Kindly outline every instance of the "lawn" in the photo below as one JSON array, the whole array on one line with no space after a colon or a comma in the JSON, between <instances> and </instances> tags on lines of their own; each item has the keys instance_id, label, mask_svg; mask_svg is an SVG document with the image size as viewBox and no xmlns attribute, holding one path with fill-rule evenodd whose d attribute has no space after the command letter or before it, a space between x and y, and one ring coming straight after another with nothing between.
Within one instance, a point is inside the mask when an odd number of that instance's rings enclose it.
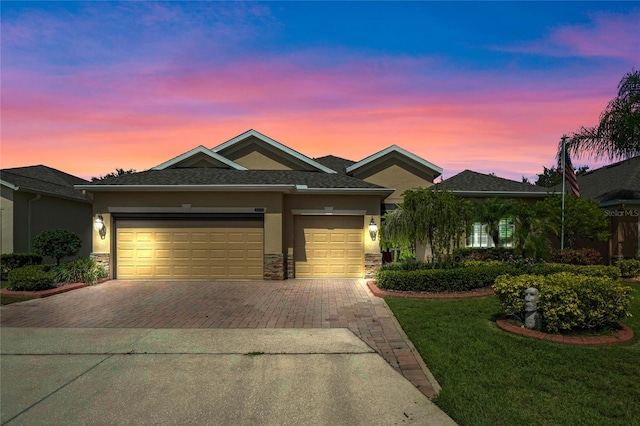
<instances>
[{"instance_id":1,"label":"lawn","mask_svg":"<svg viewBox=\"0 0 640 426\"><path fill-rule=\"evenodd\" d=\"M633 316L623 321L634 330L635 337L632 343L611 347L580 347L561 345L506 333L498 329L493 320L502 312L496 297L455 300L418 300L389 297L385 299L403 328L442 387L434 402L461 425L513 425L517 424L538 425L640 425L640 284L630 284L634 289Z\"/></svg>"},{"instance_id":2,"label":"lawn","mask_svg":"<svg viewBox=\"0 0 640 426\"><path fill-rule=\"evenodd\" d=\"M4 305L27 300L30 300L31 298L20 297L8 296L0 295L0 305ZM4 288L8 286L9 285L8 281L0 281L0 288Z\"/></svg>"}]
</instances>

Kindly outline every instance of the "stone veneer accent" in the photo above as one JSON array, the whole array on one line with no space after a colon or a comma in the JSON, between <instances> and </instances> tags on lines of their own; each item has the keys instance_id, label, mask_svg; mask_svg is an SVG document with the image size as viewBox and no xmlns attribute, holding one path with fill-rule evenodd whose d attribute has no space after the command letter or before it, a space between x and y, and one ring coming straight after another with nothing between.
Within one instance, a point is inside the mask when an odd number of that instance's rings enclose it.
<instances>
[{"instance_id":1,"label":"stone veneer accent","mask_svg":"<svg viewBox=\"0 0 640 426\"><path fill-rule=\"evenodd\" d=\"M378 270L382 264L382 254L365 253L365 259L364 263L365 269L365 279L371 279L375 278Z\"/></svg>"},{"instance_id":2,"label":"stone veneer accent","mask_svg":"<svg viewBox=\"0 0 640 426\"><path fill-rule=\"evenodd\" d=\"M289 279L294 279L295 277L294 258L293 253L289 253L287 254L286 263L286 278Z\"/></svg>"},{"instance_id":3,"label":"stone veneer accent","mask_svg":"<svg viewBox=\"0 0 640 426\"><path fill-rule=\"evenodd\" d=\"M284 254L264 254L264 273L263 278L266 280L283 280L285 272L284 267Z\"/></svg>"},{"instance_id":4,"label":"stone veneer accent","mask_svg":"<svg viewBox=\"0 0 640 426\"><path fill-rule=\"evenodd\" d=\"M90 258L96 261L96 263L103 266L107 272L107 277L112 277L110 269L110 253L91 253Z\"/></svg>"}]
</instances>

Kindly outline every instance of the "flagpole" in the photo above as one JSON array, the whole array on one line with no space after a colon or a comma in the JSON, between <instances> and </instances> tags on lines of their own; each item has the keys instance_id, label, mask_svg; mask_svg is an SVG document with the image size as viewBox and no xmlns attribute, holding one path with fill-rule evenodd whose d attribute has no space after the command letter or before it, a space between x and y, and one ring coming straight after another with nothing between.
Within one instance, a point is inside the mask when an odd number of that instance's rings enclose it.
<instances>
[{"instance_id":1,"label":"flagpole","mask_svg":"<svg viewBox=\"0 0 640 426\"><path fill-rule=\"evenodd\" d=\"M562 141L561 163L562 165L562 194L561 217L561 245L560 249L563 250L564 248L564 232L565 210L565 192L566 170L566 158L565 160L566 152L566 142L567 136L563 135L561 139Z\"/></svg>"}]
</instances>

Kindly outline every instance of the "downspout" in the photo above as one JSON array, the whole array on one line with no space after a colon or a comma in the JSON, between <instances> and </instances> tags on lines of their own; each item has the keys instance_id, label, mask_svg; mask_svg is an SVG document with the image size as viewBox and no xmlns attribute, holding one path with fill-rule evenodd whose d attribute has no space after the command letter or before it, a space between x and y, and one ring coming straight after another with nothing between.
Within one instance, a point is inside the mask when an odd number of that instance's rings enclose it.
<instances>
[{"instance_id":1,"label":"downspout","mask_svg":"<svg viewBox=\"0 0 640 426\"><path fill-rule=\"evenodd\" d=\"M32 245L31 230L32 214L31 203L36 201L40 199L42 195L38 194L32 199L29 199L28 202L27 226L28 248L28 252L31 252Z\"/></svg>"}]
</instances>

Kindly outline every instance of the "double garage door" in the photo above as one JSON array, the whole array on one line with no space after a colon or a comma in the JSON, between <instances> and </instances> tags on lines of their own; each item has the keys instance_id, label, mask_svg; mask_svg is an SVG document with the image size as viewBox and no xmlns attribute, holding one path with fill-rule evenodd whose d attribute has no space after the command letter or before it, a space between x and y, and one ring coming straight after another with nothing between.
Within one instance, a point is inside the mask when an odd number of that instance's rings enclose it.
<instances>
[{"instance_id":1,"label":"double garage door","mask_svg":"<svg viewBox=\"0 0 640 426\"><path fill-rule=\"evenodd\" d=\"M116 235L116 267L117 279L193 279L204 278L263 279L263 220L139 220L118 220Z\"/></svg>"},{"instance_id":2,"label":"double garage door","mask_svg":"<svg viewBox=\"0 0 640 426\"><path fill-rule=\"evenodd\" d=\"M162 220L118 219L116 223L116 278L124 279L263 279L264 236L262 220ZM364 236L362 216L296 216L294 220L294 246L295 278L352 277L361 278L364 274Z\"/></svg>"}]
</instances>

